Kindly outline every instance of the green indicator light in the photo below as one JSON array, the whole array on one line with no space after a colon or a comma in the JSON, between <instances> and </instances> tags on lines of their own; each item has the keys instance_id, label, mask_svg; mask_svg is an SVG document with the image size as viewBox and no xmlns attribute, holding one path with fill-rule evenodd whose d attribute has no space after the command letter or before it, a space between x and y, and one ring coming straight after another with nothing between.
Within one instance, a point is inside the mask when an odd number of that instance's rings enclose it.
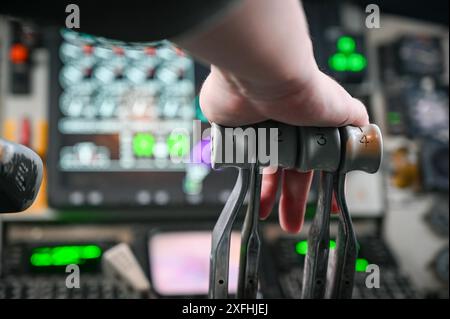
<instances>
[{"instance_id":1,"label":"green indicator light","mask_svg":"<svg viewBox=\"0 0 450 319\"><path fill-rule=\"evenodd\" d=\"M80 246L81 254L81 258L88 259L93 259L98 258L100 257L102 252L100 248L98 246L92 245L87 245L89 246L81 247Z\"/></svg>"},{"instance_id":2,"label":"green indicator light","mask_svg":"<svg viewBox=\"0 0 450 319\"><path fill-rule=\"evenodd\" d=\"M67 247L57 247L53 249L52 253L52 257L53 265L58 266L73 264L79 264L80 260L79 247L69 246L65 246Z\"/></svg>"},{"instance_id":3,"label":"green indicator light","mask_svg":"<svg viewBox=\"0 0 450 319\"><path fill-rule=\"evenodd\" d=\"M298 242L296 245L296 252L301 255L306 255L308 250L308 244L307 240L305 240Z\"/></svg>"},{"instance_id":4,"label":"green indicator light","mask_svg":"<svg viewBox=\"0 0 450 319\"><path fill-rule=\"evenodd\" d=\"M83 245L81 246L69 246L47 247L43 247L35 248L30 258L30 263L34 266L38 267L49 266L63 266L71 264L83 264L86 260L91 259L95 259L100 257L102 253L101 247L94 245Z\"/></svg>"},{"instance_id":5,"label":"green indicator light","mask_svg":"<svg viewBox=\"0 0 450 319\"><path fill-rule=\"evenodd\" d=\"M347 70L348 60L347 56L345 54L341 53L336 53L332 55L329 60L329 65L332 70L338 71L340 72L345 71Z\"/></svg>"},{"instance_id":6,"label":"green indicator light","mask_svg":"<svg viewBox=\"0 0 450 319\"><path fill-rule=\"evenodd\" d=\"M297 243L295 248L297 253L300 255L306 255L308 250L308 244L307 240L304 240ZM336 243L334 240L330 240L330 245L329 247L331 250L336 248Z\"/></svg>"},{"instance_id":7,"label":"green indicator light","mask_svg":"<svg viewBox=\"0 0 450 319\"><path fill-rule=\"evenodd\" d=\"M167 143L170 155L176 157L182 157L184 156L188 153L190 148L189 143L189 137L184 134L174 133L169 136L167 140Z\"/></svg>"},{"instance_id":8,"label":"green indicator light","mask_svg":"<svg viewBox=\"0 0 450 319\"><path fill-rule=\"evenodd\" d=\"M134 154L138 157L148 157L152 156L154 148L155 141L154 137L150 134L146 133L139 133L134 136L133 141L133 150Z\"/></svg>"},{"instance_id":9,"label":"green indicator light","mask_svg":"<svg viewBox=\"0 0 450 319\"><path fill-rule=\"evenodd\" d=\"M350 53L354 52L356 47L356 43L354 39L351 37L347 36L343 36L339 38L337 42L337 48L339 52L346 53Z\"/></svg>"},{"instance_id":10,"label":"green indicator light","mask_svg":"<svg viewBox=\"0 0 450 319\"><path fill-rule=\"evenodd\" d=\"M335 249L336 247L336 242L334 240L330 240L330 249Z\"/></svg>"},{"instance_id":11,"label":"green indicator light","mask_svg":"<svg viewBox=\"0 0 450 319\"><path fill-rule=\"evenodd\" d=\"M348 66L347 64L348 70L355 72L359 72L363 70L367 66L367 62L366 58L362 55L358 53L354 53L348 56Z\"/></svg>"},{"instance_id":12,"label":"green indicator light","mask_svg":"<svg viewBox=\"0 0 450 319\"><path fill-rule=\"evenodd\" d=\"M369 263L366 259L360 258L359 257L356 261L356 265L355 267L357 272L365 272L367 267L369 264Z\"/></svg>"},{"instance_id":13,"label":"green indicator light","mask_svg":"<svg viewBox=\"0 0 450 319\"><path fill-rule=\"evenodd\" d=\"M33 253L30 259L31 264L36 267L49 266L52 264L52 259L50 255L45 253Z\"/></svg>"},{"instance_id":14,"label":"green indicator light","mask_svg":"<svg viewBox=\"0 0 450 319\"><path fill-rule=\"evenodd\" d=\"M401 114L398 112L388 112L388 115L387 113L389 123L394 125L402 123L401 122Z\"/></svg>"}]
</instances>

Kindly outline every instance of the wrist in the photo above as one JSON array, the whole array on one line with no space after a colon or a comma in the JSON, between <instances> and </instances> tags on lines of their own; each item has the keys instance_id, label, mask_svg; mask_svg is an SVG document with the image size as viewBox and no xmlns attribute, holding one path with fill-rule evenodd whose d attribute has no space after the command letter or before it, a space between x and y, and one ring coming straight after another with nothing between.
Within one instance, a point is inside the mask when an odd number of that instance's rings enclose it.
<instances>
[{"instance_id":1,"label":"wrist","mask_svg":"<svg viewBox=\"0 0 450 319\"><path fill-rule=\"evenodd\" d=\"M254 78L244 77L239 74L222 69L213 66L211 72L221 79L221 81L231 89L248 98L255 101L269 101L280 100L287 96L293 95L310 86L320 72L311 50L296 61L291 63L289 68L284 71L279 70L274 74L267 72L265 78Z\"/></svg>"}]
</instances>

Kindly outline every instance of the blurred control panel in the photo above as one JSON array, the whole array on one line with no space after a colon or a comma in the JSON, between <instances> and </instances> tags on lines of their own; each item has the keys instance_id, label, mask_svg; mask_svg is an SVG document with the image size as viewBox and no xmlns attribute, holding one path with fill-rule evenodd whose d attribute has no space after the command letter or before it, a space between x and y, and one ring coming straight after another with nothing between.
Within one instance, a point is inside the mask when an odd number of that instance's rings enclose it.
<instances>
[{"instance_id":1,"label":"blurred control panel","mask_svg":"<svg viewBox=\"0 0 450 319\"><path fill-rule=\"evenodd\" d=\"M209 198L203 197L203 183L211 172L208 153L209 147L209 137L194 137L194 130L198 133L207 128L209 124L200 122L202 118L196 97L195 72L195 62L183 51L167 41L144 44L127 44L62 29L52 57L54 85L51 98L50 125L51 137L55 142L50 147L49 165L53 168L50 178L50 202L55 206L140 206L149 205L221 203L225 199L232 184L212 182L218 190Z\"/></svg>"}]
</instances>

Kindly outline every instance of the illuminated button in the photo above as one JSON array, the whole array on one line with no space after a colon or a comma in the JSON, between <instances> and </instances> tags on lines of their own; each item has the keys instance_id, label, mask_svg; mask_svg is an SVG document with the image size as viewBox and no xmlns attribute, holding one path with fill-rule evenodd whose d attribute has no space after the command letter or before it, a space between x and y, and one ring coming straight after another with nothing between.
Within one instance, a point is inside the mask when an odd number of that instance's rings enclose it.
<instances>
[{"instance_id":1,"label":"illuminated button","mask_svg":"<svg viewBox=\"0 0 450 319\"><path fill-rule=\"evenodd\" d=\"M363 70L366 66L367 65L367 61L365 57L362 55L358 53L354 53L348 56L347 64L348 70L355 72L359 72Z\"/></svg>"},{"instance_id":2,"label":"illuminated button","mask_svg":"<svg viewBox=\"0 0 450 319\"><path fill-rule=\"evenodd\" d=\"M151 134L147 133L138 133L140 134L136 134L133 138L133 151L136 157L150 157L153 155L154 149L155 140L153 136Z\"/></svg>"},{"instance_id":3,"label":"illuminated button","mask_svg":"<svg viewBox=\"0 0 450 319\"><path fill-rule=\"evenodd\" d=\"M329 60L329 64L330 68L336 71L345 71L347 68L347 58L345 54L341 53L334 53Z\"/></svg>"},{"instance_id":4,"label":"illuminated button","mask_svg":"<svg viewBox=\"0 0 450 319\"><path fill-rule=\"evenodd\" d=\"M15 44L11 46L10 51L10 59L13 64L22 64L26 62L29 56L29 52L27 47L26 47L22 44Z\"/></svg>"},{"instance_id":5,"label":"illuminated button","mask_svg":"<svg viewBox=\"0 0 450 319\"><path fill-rule=\"evenodd\" d=\"M306 255L308 251L308 241L306 240L302 240L296 244L295 249L298 255ZM330 244L329 246L330 250L335 249L336 247L336 243L334 240L330 240Z\"/></svg>"},{"instance_id":6,"label":"illuminated button","mask_svg":"<svg viewBox=\"0 0 450 319\"><path fill-rule=\"evenodd\" d=\"M339 38L337 42L337 49L341 52L346 53L350 53L354 52L355 48L356 48L356 44L355 40L351 37L347 36L343 36Z\"/></svg>"},{"instance_id":7,"label":"illuminated button","mask_svg":"<svg viewBox=\"0 0 450 319\"><path fill-rule=\"evenodd\" d=\"M303 240L303 241L298 242L295 247L297 253L301 255L306 255L308 250L308 244L307 240Z\"/></svg>"},{"instance_id":8,"label":"illuminated button","mask_svg":"<svg viewBox=\"0 0 450 319\"><path fill-rule=\"evenodd\" d=\"M358 258L356 261L356 271L359 272L365 272L367 267L369 264L369 263L366 259L362 258Z\"/></svg>"}]
</instances>

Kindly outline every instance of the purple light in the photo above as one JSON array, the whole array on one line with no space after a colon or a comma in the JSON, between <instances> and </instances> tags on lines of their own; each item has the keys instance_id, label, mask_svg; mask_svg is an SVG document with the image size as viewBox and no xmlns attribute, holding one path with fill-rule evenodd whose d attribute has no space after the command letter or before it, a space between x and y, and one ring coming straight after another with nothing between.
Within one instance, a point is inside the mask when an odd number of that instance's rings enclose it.
<instances>
[{"instance_id":1,"label":"purple light","mask_svg":"<svg viewBox=\"0 0 450 319\"><path fill-rule=\"evenodd\" d=\"M208 139L203 139L196 144L193 148L191 154L191 159L193 163L200 163L204 164L208 166L211 166L211 148L210 144L211 142L210 138L206 138Z\"/></svg>"}]
</instances>

